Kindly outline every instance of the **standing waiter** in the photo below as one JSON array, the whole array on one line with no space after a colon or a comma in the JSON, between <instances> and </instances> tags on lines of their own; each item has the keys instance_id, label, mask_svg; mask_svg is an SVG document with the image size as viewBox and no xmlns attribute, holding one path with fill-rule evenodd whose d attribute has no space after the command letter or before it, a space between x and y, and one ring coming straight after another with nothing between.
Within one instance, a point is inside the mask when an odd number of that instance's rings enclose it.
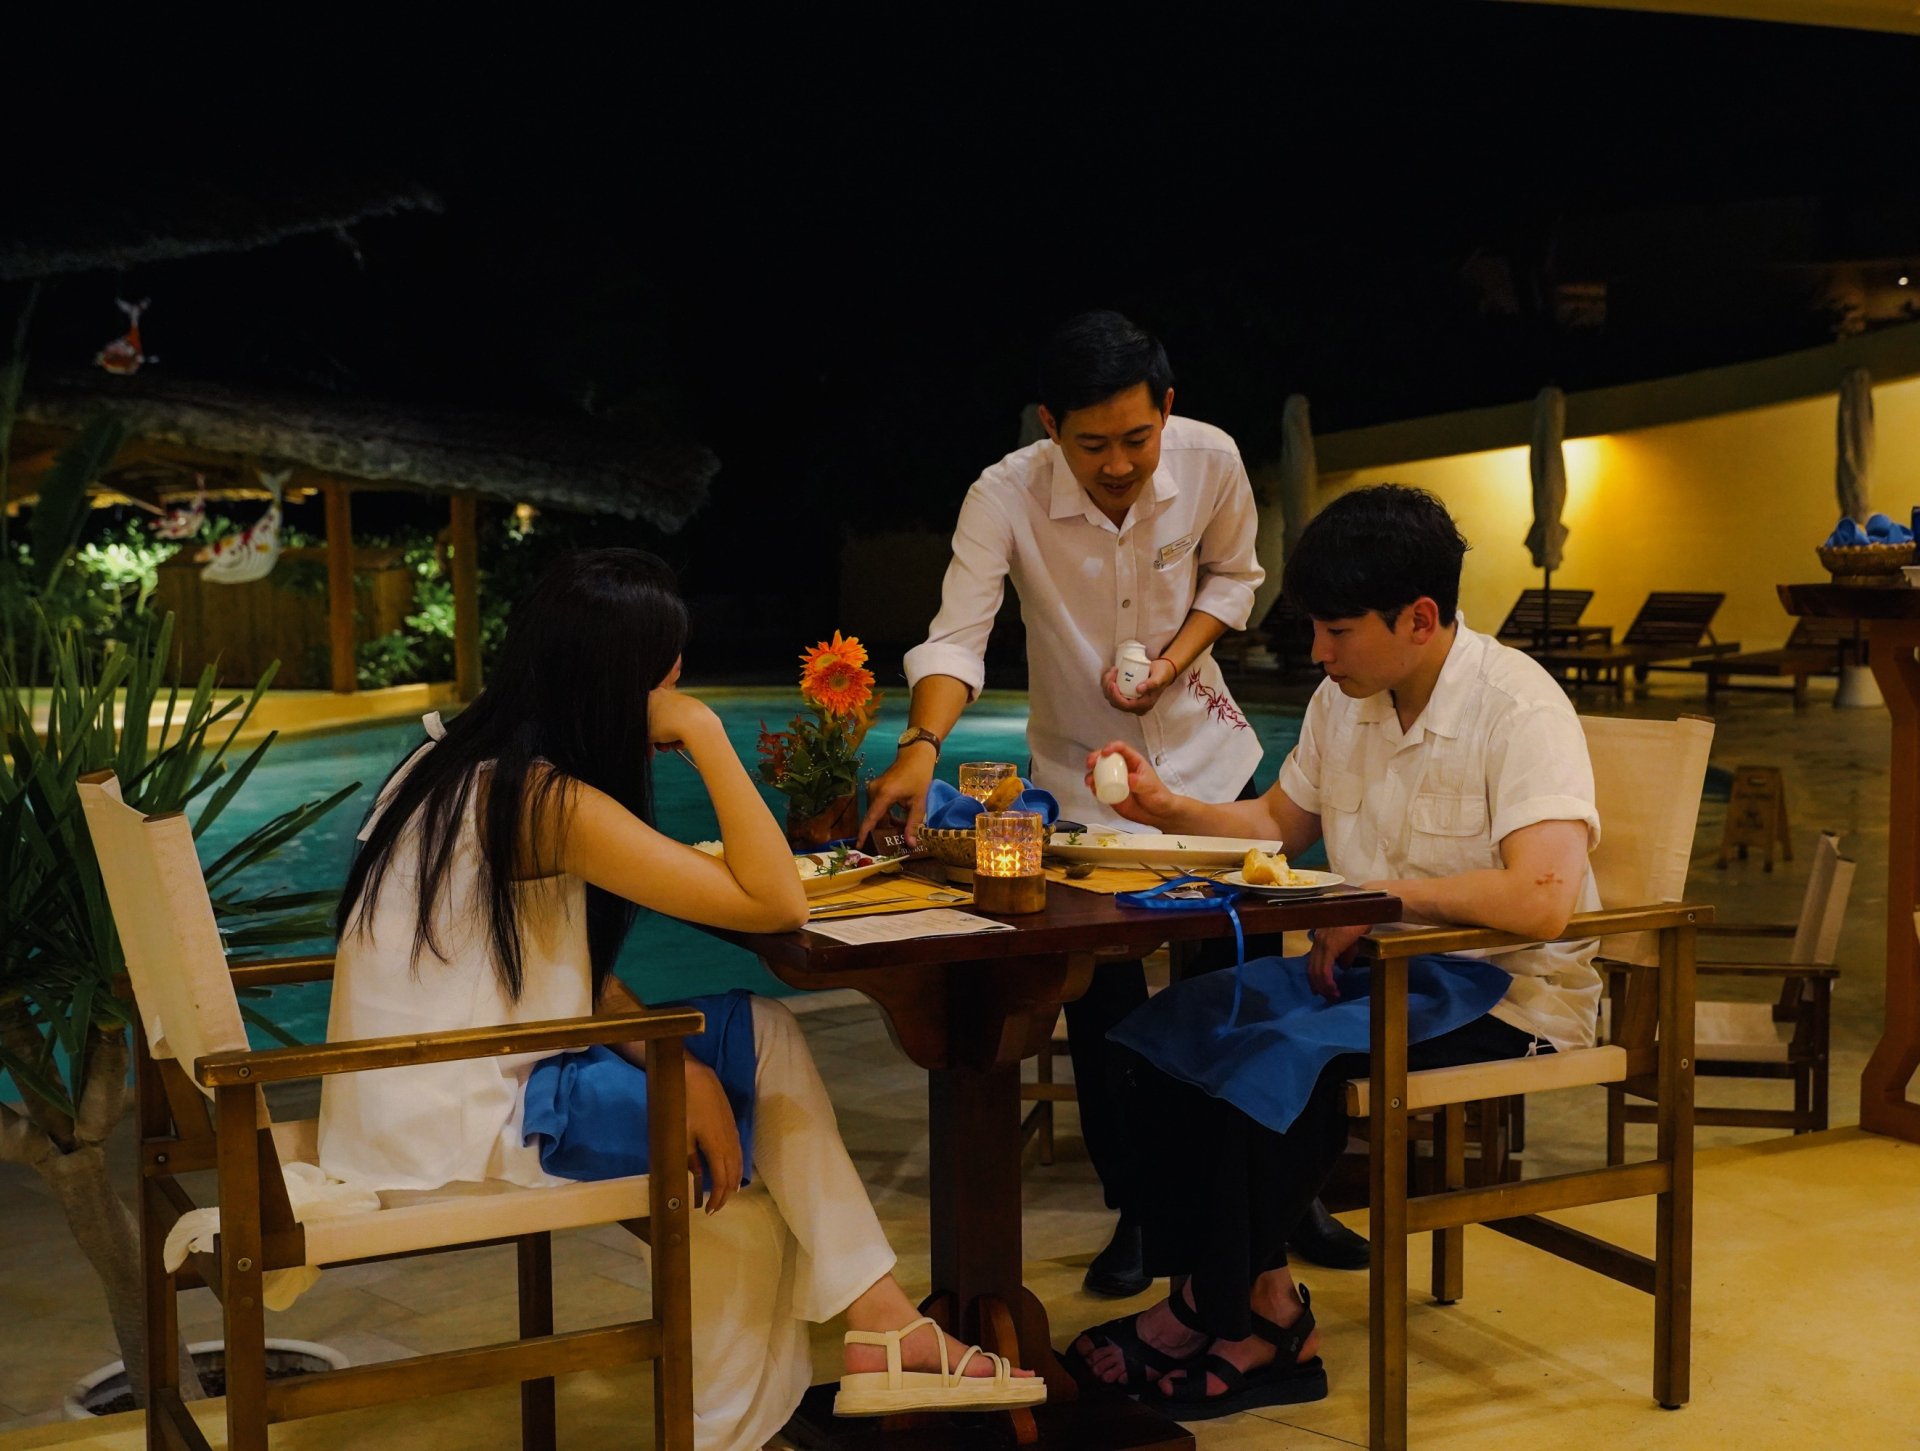
<instances>
[{"instance_id":1,"label":"standing waiter","mask_svg":"<svg viewBox=\"0 0 1920 1451\"><path fill-rule=\"evenodd\" d=\"M1130 824L1096 801L1085 785L1087 754L1117 737L1137 747L1178 791L1208 801L1231 801L1249 788L1263 749L1233 699L1209 650L1228 628L1244 628L1264 573L1255 556L1256 504L1232 437L1210 425L1172 416L1173 377L1164 349L1154 337L1115 312L1098 311L1071 320L1047 344L1040 382L1045 439L1008 455L974 482L961 509L940 609L926 641L905 656L912 710L893 765L874 783L862 836L897 803L906 803L909 839L917 832L943 740L984 683L984 651L1010 575L1019 598L1027 638L1030 690L1029 745L1034 783L1053 793L1070 819L1130 829ZM1106 1032L1147 998L1143 966L1138 960L1101 965L1087 994L1065 1008L1084 1138L1110 1206L1122 1212L1113 1240L1086 1272L1090 1292L1133 1295L1146 1287L1138 1226L1128 1212L1135 1159L1119 1121L1117 1063ZM1140 640L1152 660L1148 682L1132 697L1120 695L1113 663L1120 642Z\"/></svg>"}]
</instances>

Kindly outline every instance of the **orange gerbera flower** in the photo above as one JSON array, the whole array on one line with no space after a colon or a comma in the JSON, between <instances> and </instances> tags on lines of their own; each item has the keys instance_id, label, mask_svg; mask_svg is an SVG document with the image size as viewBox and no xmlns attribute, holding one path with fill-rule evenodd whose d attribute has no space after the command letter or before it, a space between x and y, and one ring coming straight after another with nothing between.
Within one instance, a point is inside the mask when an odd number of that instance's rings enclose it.
<instances>
[{"instance_id":1,"label":"orange gerbera flower","mask_svg":"<svg viewBox=\"0 0 1920 1451\"><path fill-rule=\"evenodd\" d=\"M837 630L832 639L802 653L801 689L804 698L834 716L851 714L866 704L871 697L875 676L864 667L869 654L856 637L843 638Z\"/></svg>"}]
</instances>

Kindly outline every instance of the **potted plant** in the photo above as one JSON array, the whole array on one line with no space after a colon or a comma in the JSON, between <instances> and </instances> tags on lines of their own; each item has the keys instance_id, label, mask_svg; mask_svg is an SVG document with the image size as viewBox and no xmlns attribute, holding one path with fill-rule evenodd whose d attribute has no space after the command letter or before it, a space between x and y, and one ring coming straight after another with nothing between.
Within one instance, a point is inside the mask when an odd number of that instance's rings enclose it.
<instances>
[{"instance_id":1,"label":"potted plant","mask_svg":"<svg viewBox=\"0 0 1920 1451\"><path fill-rule=\"evenodd\" d=\"M0 1061L22 1096L20 1105L0 1104L0 1158L29 1165L46 1181L101 1283L137 1404L145 1404L142 1297L137 1224L109 1178L105 1143L129 1106L130 1030L139 1020L126 994L121 948L78 801L77 777L110 767L117 773L129 803L152 815L196 807L195 835L203 834L235 800L274 739L270 736L235 766L228 754L272 677L270 669L249 696L217 703L213 670L205 671L189 699L164 681L173 624L143 614L126 621L125 640L94 638L69 621L51 622L34 596L50 594L70 561L85 516L84 491L117 450L118 434L89 427L46 476L33 522L32 563L23 573L12 554L0 559L0 581L11 609L0 659L0 726L7 747L0 761ZM240 953L329 935L335 892L245 892L239 878L356 790L358 784L296 808L247 835L206 869L225 943ZM249 1005L246 1017L282 1041L291 1041ZM163 720L156 733L148 724L164 693ZM186 1395L198 1391L197 1377L182 1375Z\"/></svg>"},{"instance_id":2,"label":"potted plant","mask_svg":"<svg viewBox=\"0 0 1920 1451\"><path fill-rule=\"evenodd\" d=\"M760 778L788 797L787 836L796 851L814 851L829 842L853 836L858 827L857 793L861 745L876 716L881 696L873 690L874 676L865 666L869 655L856 636L845 638L836 630L832 638L803 652L799 691L813 715L796 715L785 731L768 731L763 724L758 746Z\"/></svg>"}]
</instances>

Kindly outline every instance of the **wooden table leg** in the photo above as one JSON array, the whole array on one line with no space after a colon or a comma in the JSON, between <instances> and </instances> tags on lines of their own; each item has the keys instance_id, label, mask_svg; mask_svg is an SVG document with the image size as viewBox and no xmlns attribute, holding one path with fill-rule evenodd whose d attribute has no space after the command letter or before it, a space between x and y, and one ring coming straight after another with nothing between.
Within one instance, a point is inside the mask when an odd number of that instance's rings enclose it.
<instances>
[{"instance_id":1,"label":"wooden table leg","mask_svg":"<svg viewBox=\"0 0 1920 1451\"><path fill-rule=\"evenodd\" d=\"M1885 1022L1883 1035L1861 1076L1860 1125L1867 1130L1920 1143L1920 1106L1909 1102L1906 1089L1920 1066L1920 942L1916 938L1914 911L1920 904L1920 665L1914 650L1920 643L1920 621L1872 621L1870 664L1892 716L1887 897Z\"/></svg>"}]
</instances>

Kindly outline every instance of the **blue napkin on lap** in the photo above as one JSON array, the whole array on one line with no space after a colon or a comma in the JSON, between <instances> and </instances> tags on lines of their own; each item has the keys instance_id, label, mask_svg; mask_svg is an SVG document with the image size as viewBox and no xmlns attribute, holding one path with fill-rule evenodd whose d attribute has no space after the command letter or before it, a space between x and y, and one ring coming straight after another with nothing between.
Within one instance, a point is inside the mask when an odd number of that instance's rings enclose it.
<instances>
[{"instance_id":1,"label":"blue napkin on lap","mask_svg":"<svg viewBox=\"0 0 1920 1451\"><path fill-rule=\"evenodd\" d=\"M1864 529L1851 517L1843 517L1825 542L1828 547L1858 547L1876 544L1900 544L1913 542L1914 535L1911 529L1894 521L1884 513L1874 513Z\"/></svg>"},{"instance_id":2,"label":"blue napkin on lap","mask_svg":"<svg viewBox=\"0 0 1920 1451\"><path fill-rule=\"evenodd\" d=\"M929 790L924 824L934 829L955 830L972 830L983 808L980 802L960 792L949 782L935 780ZM1056 799L1049 793L1033 786L1022 778L1025 789L1008 809L1040 813L1049 828L1059 818L1059 808Z\"/></svg>"}]
</instances>

